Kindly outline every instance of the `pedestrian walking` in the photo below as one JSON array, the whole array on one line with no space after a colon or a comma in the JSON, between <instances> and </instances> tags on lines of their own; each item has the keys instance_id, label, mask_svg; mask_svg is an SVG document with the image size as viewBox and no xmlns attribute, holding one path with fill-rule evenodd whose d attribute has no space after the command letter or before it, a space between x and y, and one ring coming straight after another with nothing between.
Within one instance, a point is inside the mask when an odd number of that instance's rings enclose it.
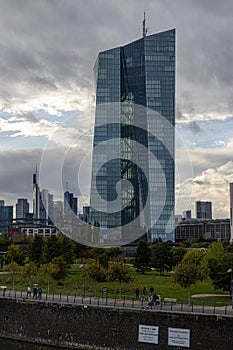
<instances>
[{"instance_id":1,"label":"pedestrian walking","mask_svg":"<svg viewBox=\"0 0 233 350\"><path fill-rule=\"evenodd\" d=\"M136 295L136 299L139 299L139 289L137 288L135 293Z\"/></svg>"},{"instance_id":2,"label":"pedestrian walking","mask_svg":"<svg viewBox=\"0 0 233 350\"><path fill-rule=\"evenodd\" d=\"M33 289L33 299L37 299L37 293L38 291L36 286L34 286Z\"/></svg>"},{"instance_id":3,"label":"pedestrian walking","mask_svg":"<svg viewBox=\"0 0 233 350\"><path fill-rule=\"evenodd\" d=\"M155 292L153 295L152 302L153 307L155 304L156 306L156 302L157 296Z\"/></svg>"},{"instance_id":4,"label":"pedestrian walking","mask_svg":"<svg viewBox=\"0 0 233 350\"><path fill-rule=\"evenodd\" d=\"M42 289L40 286L38 289L38 299L41 300L42 298Z\"/></svg>"},{"instance_id":5,"label":"pedestrian walking","mask_svg":"<svg viewBox=\"0 0 233 350\"><path fill-rule=\"evenodd\" d=\"M148 297L148 308L149 306L152 310L153 295L151 293Z\"/></svg>"},{"instance_id":6,"label":"pedestrian walking","mask_svg":"<svg viewBox=\"0 0 233 350\"><path fill-rule=\"evenodd\" d=\"M30 285L28 285L27 290L27 298L30 297L31 297L31 289Z\"/></svg>"}]
</instances>

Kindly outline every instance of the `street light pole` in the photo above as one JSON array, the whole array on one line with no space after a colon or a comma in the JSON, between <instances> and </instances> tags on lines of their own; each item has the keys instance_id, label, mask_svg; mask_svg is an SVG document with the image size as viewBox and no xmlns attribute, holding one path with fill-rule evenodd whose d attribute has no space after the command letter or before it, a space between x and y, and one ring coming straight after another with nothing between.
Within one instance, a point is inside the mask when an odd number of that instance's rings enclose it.
<instances>
[{"instance_id":1,"label":"street light pole","mask_svg":"<svg viewBox=\"0 0 233 350\"><path fill-rule=\"evenodd\" d=\"M233 271L230 267L227 272L231 274L230 277L230 287L232 302L232 310L233 308Z\"/></svg>"}]
</instances>

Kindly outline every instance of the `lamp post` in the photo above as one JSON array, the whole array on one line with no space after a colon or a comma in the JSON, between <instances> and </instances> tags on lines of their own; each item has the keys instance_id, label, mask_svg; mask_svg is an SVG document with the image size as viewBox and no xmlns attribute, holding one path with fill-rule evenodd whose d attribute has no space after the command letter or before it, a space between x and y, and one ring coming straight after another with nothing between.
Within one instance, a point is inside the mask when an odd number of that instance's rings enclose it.
<instances>
[{"instance_id":1,"label":"lamp post","mask_svg":"<svg viewBox=\"0 0 233 350\"><path fill-rule=\"evenodd\" d=\"M232 310L233 308L233 271L230 267L227 272L231 274L230 277L231 275L230 280L230 287L232 302Z\"/></svg>"}]
</instances>

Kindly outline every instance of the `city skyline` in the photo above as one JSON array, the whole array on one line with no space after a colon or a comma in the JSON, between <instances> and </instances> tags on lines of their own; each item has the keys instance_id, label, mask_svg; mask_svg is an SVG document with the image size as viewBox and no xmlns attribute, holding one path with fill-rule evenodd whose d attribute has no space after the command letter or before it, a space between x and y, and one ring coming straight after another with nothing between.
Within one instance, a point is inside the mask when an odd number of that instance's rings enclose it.
<instances>
[{"instance_id":1,"label":"city skyline","mask_svg":"<svg viewBox=\"0 0 233 350\"><path fill-rule=\"evenodd\" d=\"M184 146L178 145L176 149L177 164L179 168L176 175L177 204L176 209L177 215L188 209L194 210L196 201L212 201L214 218L230 217L229 182L233 182L232 135L233 120L232 113L233 105L231 68L233 55L232 40L229 28L232 21L233 4L228 0L219 3L215 1L198 1L194 3L185 1L173 2L130 1L126 4L122 2L101 1L97 4L91 0L81 5L78 1L60 2L30 2L22 1L1 1L0 41L2 56L0 70L2 82L0 90L0 160L2 165L0 172L0 189L1 197L8 205L14 205L17 198L29 198L31 191L31 173L45 149L51 166L55 169L56 159L64 155L74 140L84 133L89 135L70 151L64 178L68 179L71 191L80 196L80 188L76 185L71 165L75 162L76 169L91 148L92 143L94 116L94 92L92 67L99 51L133 41L142 36L143 13L145 10L150 34L175 27L177 31L177 131L183 138L190 160L190 165L187 173L187 158L183 159ZM47 182L42 188L49 188L57 199L61 198L65 184L55 177L54 172L46 167ZM90 170L87 165L82 188L84 196L89 198ZM66 123L67 119L74 114L79 128ZM47 148L47 143L52 137L52 143Z\"/></svg>"}]
</instances>

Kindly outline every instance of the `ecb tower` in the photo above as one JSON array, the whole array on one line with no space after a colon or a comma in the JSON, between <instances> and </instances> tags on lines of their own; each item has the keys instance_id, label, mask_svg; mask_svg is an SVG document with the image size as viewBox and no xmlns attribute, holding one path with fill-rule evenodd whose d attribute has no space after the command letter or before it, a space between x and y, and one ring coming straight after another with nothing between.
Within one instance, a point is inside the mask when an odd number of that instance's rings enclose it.
<instances>
[{"instance_id":1,"label":"ecb tower","mask_svg":"<svg viewBox=\"0 0 233 350\"><path fill-rule=\"evenodd\" d=\"M89 221L95 226L99 227L97 241L101 244L123 245L134 241L143 236L150 242L158 239L174 241L174 138L175 116L175 29L169 30L155 34L146 36L144 19L143 37L129 44L104 51L99 53L94 69L96 84L96 106L92 166L92 172Z\"/></svg>"}]
</instances>

